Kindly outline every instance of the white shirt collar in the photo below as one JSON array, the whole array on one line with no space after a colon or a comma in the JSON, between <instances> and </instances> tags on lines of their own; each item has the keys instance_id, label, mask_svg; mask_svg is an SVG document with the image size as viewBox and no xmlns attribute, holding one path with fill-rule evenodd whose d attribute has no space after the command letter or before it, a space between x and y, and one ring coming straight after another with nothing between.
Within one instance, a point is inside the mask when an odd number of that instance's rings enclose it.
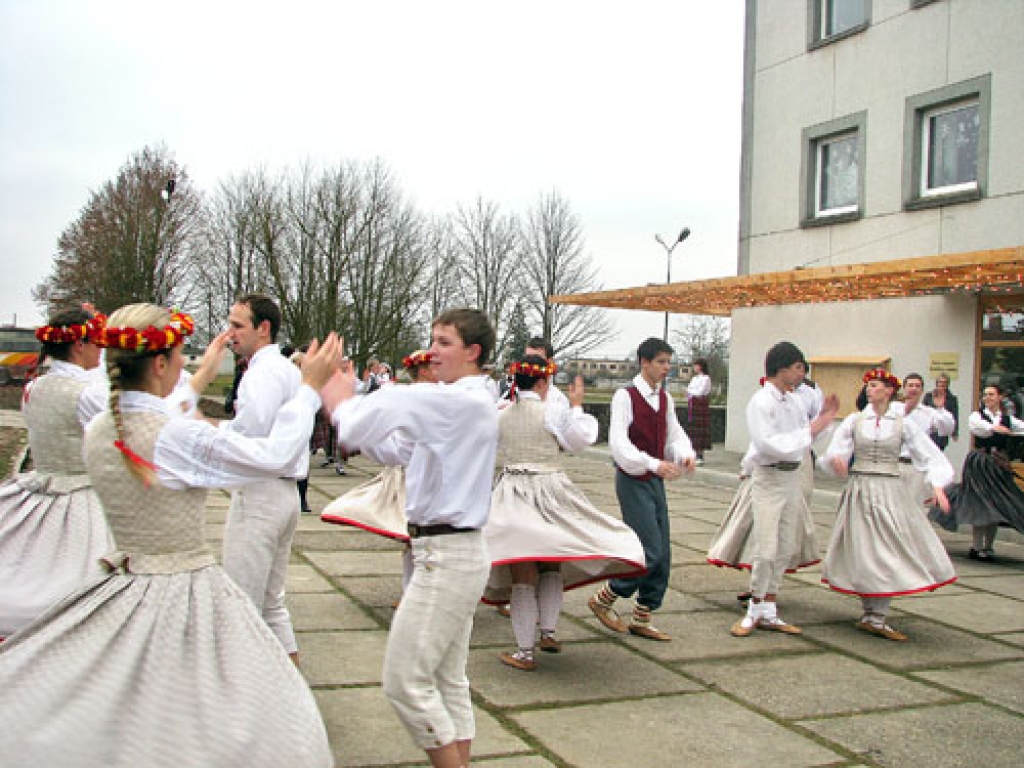
<instances>
[{"instance_id":1,"label":"white shirt collar","mask_svg":"<svg viewBox=\"0 0 1024 768\"><path fill-rule=\"evenodd\" d=\"M658 393L661 389L663 385L655 385L653 388L640 373L633 380L634 385L635 385L640 393L645 397L650 397Z\"/></svg>"},{"instance_id":2,"label":"white shirt collar","mask_svg":"<svg viewBox=\"0 0 1024 768\"><path fill-rule=\"evenodd\" d=\"M533 400L540 401L541 399L538 393L532 391L528 391L518 390L518 396L520 400Z\"/></svg>"},{"instance_id":3,"label":"white shirt collar","mask_svg":"<svg viewBox=\"0 0 1024 768\"><path fill-rule=\"evenodd\" d=\"M49 372L62 377L72 378L78 380L92 380L90 372L78 365L67 361L52 359L50 365Z\"/></svg>"},{"instance_id":4,"label":"white shirt collar","mask_svg":"<svg viewBox=\"0 0 1024 768\"><path fill-rule=\"evenodd\" d=\"M120 407L123 412L138 412L142 411L159 413L169 415L173 413L164 399L146 392L135 390L127 390L120 393Z\"/></svg>"}]
</instances>

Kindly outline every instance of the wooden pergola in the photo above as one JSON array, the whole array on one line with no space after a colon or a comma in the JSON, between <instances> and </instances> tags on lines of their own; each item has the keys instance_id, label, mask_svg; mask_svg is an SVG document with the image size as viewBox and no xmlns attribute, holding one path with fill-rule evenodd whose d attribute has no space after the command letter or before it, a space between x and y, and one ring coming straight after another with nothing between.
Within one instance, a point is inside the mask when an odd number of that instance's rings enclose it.
<instances>
[{"instance_id":1,"label":"wooden pergola","mask_svg":"<svg viewBox=\"0 0 1024 768\"><path fill-rule=\"evenodd\" d=\"M988 295L1021 291L1024 278L1024 245L1019 247L832 267L800 268L794 270L586 293L548 296L550 303L703 315L729 316L736 308L953 294Z\"/></svg>"}]
</instances>

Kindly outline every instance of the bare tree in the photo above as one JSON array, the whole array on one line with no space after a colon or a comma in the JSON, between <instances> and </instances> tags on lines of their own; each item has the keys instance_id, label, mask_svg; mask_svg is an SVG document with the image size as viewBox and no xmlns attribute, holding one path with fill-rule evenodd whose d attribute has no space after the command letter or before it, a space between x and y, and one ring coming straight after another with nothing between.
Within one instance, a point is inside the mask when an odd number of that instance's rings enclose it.
<instances>
[{"instance_id":1,"label":"bare tree","mask_svg":"<svg viewBox=\"0 0 1024 768\"><path fill-rule=\"evenodd\" d=\"M698 358L707 359L715 391L722 392L727 391L730 342L730 325L727 319L715 316L687 315L683 327L673 332L673 337L677 358L681 361L689 363Z\"/></svg>"},{"instance_id":2,"label":"bare tree","mask_svg":"<svg viewBox=\"0 0 1024 768\"><path fill-rule=\"evenodd\" d=\"M498 332L494 359L501 359L508 340L508 317L515 300L521 292L517 257L521 251L521 238L518 219L513 215L502 215L497 204L478 198L472 206L459 207L453 219L453 229L461 276L461 297L464 303L486 312Z\"/></svg>"},{"instance_id":3,"label":"bare tree","mask_svg":"<svg viewBox=\"0 0 1024 768\"><path fill-rule=\"evenodd\" d=\"M58 251L50 276L33 290L33 298L48 312L59 306L89 300L107 312L129 303L145 301L165 305L188 302L189 251L198 224L201 198L191 185L185 169L179 166L163 147L144 149L129 158L116 177L91 194L79 217L64 230L58 241Z\"/></svg>"},{"instance_id":4,"label":"bare tree","mask_svg":"<svg viewBox=\"0 0 1024 768\"><path fill-rule=\"evenodd\" d=\"M547 296L599 290L595 270L584 252L584 242L580 222L564 199L556 191L541 195L535 206L527 212L522 265L524 296L528 322L540 328L540 334L551 341L559 356L573 356L583 353L614 336L611 324L605 311L599 308L581 306L548 304Z\"/></svg>"}]
</instances>

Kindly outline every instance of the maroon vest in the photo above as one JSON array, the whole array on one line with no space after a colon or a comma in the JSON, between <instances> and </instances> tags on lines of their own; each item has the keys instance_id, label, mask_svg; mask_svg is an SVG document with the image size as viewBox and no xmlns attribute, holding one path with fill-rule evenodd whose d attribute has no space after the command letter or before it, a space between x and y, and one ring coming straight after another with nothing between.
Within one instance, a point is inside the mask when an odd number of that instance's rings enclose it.
<instances>
[{"instance_id":1,"label":"maroon vest","mask_svg":"<svg viewBox=\"0 0 1024 768\"><path fill-rule=\"evenodd\" d=\"M627 432L630 442L641 451L660 460L664 460L667 432L667 417L668 399L663 387L658 391L659 410L655 412L634 384L625 388L631 400L633 418ZM631 476L637 479L646 481L654 477L654 473L648 472L641 476Z\"/></svg>"}]
</instances>

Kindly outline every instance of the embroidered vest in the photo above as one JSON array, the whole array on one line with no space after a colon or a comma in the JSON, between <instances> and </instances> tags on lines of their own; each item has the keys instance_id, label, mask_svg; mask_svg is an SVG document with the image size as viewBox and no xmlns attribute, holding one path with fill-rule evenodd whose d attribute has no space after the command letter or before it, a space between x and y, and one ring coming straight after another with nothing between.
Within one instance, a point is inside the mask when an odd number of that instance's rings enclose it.
<instances>
[{"instance_id":1,"label":"embroidered vest","mask_svg":"<svg viewBox=\"0 0 1024 768\"><path fill-rule=\"evenodd\" d=\"M975 437L975 447L989 452L993 449L997 449L1001 451L1005 451L1009 442L1009 436L997 433L993 433L990 437ZM1009 415L1004 410L1000 415L999 423L1006 428L1011 428L1011 421ZM978 412L982 419L991 424L994 423L988 414L983 410Z\"/></svg>"},{"instance_id":2,"label":"embroidered vest","mask_svg":"<svg viewBox=\"0 0 1024 768\"><path fill-rule=\"evenodd\" d=\"M635 386L631 385L625 388L631 400L633 419L627 431L630 442L641 451L660 460L664 460L667 434L667 417L668 399L663 387L658 392L659 411L655 411ZM645 481L655 477L654 473L648 472L641 476L632 476L637 479Z\"/></svg>"}]
</instances>

